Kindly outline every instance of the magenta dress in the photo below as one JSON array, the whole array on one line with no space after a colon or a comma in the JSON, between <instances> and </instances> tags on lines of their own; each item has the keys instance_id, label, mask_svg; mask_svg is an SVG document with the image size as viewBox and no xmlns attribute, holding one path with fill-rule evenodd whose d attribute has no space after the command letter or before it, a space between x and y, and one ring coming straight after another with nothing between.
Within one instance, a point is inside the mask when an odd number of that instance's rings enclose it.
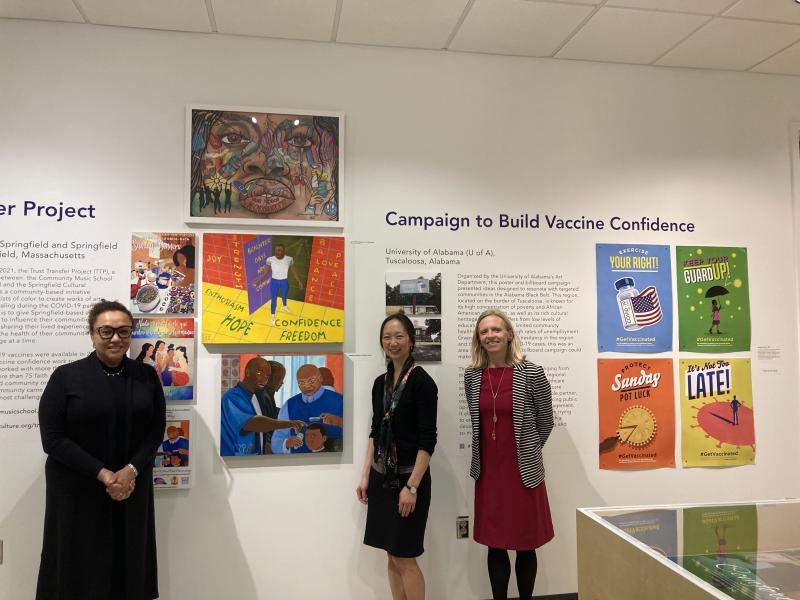
<instances>
[{"instance_id":1,"label":"magenta dress","mask_svg":"<svg viewBox=\"0 0 800 600\"><path fill-rule=\"evenodd\" d=\"M475 514L474 537L476 542L490 547L513 550L530 550L540 547L554 537L551 515L544 481L534 488L528 488L523 485L518 466L516 442L513 429L512 398L513 367L502 369L498 368L484 369L479 398L481 474L475 484ZM492 439L493 400L490 389L489 376L496 391L500 382L494 408L497 416L495 427L496 439Z\"/></svg>"}]
</instances>

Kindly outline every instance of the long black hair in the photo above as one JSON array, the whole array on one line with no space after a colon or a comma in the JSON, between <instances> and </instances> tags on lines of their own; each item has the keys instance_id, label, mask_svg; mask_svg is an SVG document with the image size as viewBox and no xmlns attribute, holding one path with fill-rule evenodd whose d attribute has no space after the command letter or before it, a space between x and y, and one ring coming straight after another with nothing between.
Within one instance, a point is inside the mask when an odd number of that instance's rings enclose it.
<instances>
[{"instance_id":1,"label":"long black hair","mask_svg":"<svg viewBox=\"0 0 800 600\"><path fill-rule=\"evenodd\" d=\"M154 347L152 343L144 343L140 352L135 359L138 362L143 362L147 355L150 349Z\"/></svg>"},{"instance_id":2,"label":"long black hair","mask_svg":"<svg viewBox=\"0 0 800 600\"><path fill-rule=\"evenodd\" d=\"M179 264L178 254L182 254L185 258L185 265L187 268L194 269L195 267L195 247L190 244L186 244L178 250L173 254L173 263L176 267L180 265Z\"/></svg>"}]
</instances>

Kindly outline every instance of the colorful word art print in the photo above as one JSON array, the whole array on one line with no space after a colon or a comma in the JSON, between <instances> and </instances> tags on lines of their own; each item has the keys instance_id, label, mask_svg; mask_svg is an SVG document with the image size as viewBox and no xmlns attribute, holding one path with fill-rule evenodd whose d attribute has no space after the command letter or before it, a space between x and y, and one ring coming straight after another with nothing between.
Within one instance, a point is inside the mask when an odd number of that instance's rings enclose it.
<instances>
[{"instance_id":1,"label":"colorful word art print","mask_svg":"<svg viewBox=\"0 0 800 600\"><path fill-rule=\"evenodd\" d=\"M598 359L599 441L599 466L603 469L637 469L675 466L675 441L673 363L671 359L642 360L637 359Z\"/></svg>"},{"instance_id":2,"label":"colorful word art print","mask_svg":"<svg viewBox=\"0 0 800 600\"><path fill-rule=\"evenodd\" d=\"M683 508L683 567L735 600L750 600L758 598L789 598L778 591L761 594L759 590L771 589L760 579L762 570L770 571L762 559L758 546L758 514L756 505L730 505Z\"/></svg>"},{"instance_id":3,"label":"colorful word art print","mask_svg":"<svg viewBox=\"0 0 800 600\"><path fill-rule=\"evenodd\" d=\"M344 237L284 236L241 234L207 234L203 238L202 342L243 344L262 343L327 343L344 341Z\"/></svg>"},{"instance_id":4,"label":"colorful word art print","mask_svg":"<svg viewBox=\"0 0 800 600\"><path fill-rule=\"evenodd\" d=\"M678 246L676 250L678 311L679 315L679 350L694 352L729 352L750 350L751 334L747 248Z\"/></svg>"},{"instance_id":5,"label":"colorful word art print","mask_svg":"<svg viewBox=\"0 0 800 600\"><path fill-rule=\"evenodd\" d=\"M429 361L441 361L442 353L442 333L441 272L386 272L386 315L402 313L409 317L415 329L415 359L420 362Z\"/></svg>"},{"instance_id":6,"label":"colorful word art print","mask_svg":"<svg viewBox=\"0 0 800 600\"><path fill-rule=\"evenodd\" d=\"M682 462L685 467L734 466L755 463L754 409L751 380L751 360L742 358L729 359L717 358L680 360L680 385L682 432Z\"/></svg>"},{"instance_id":7,"label":"colorful word art print","mask_svg":"<svg viewBox=\"0 0 800 600\"><path fill-rule=\"evenodd\" d=\"M193 315L195 298L195 235L191 233L158 233L149 232L132 234L130 290L131 312L135 314L166 314Z\"/></svg>"},{"instance_id":8,"label":"colorful word art print","mask_svg":"<svg viewBox=\"0 0 800 600\"><path fill-rule=\"evenodd\" d=\"M608 244L596 244L597 311L598 352L662 352L672 350L672 297L670 251L669 246L658 245Z\"/></svg>"},{"instance_id":9,"label":"colorful word art print","mask_svg":"<svg viewBox=\"0 0 800 600\"><path fill-rule=\"evenodd\" d=\"M227 354L222 356L220 456L246 456L284 454L308 454L341 452L343 448L344 420L343 403L343 355L339 353L308 355Z\"/></svg>"},{"instance_id":10,"label":"colorful word art print","mask_svg":"<svg viewBox=\"0 0 800 600\"><path fill-rule=\"evenodd\" d=\"M130 358L142 363L152 365L158 374L163 386L166 401L190 401L194 399L195 365L196 361L195 348L195 331L194 320L190 318L151 318L134 318L134 327L129 354Z\"/></svg>"},{"instance_id":11,"label":"colorful word art print","mask_svg":"<svg viewBox=\"0 0 800 600\"><path fill-rule=\"evenodd\" d=\"M186 222L239 224L302 225L339 226L341 213L340 143L341 115L275 112L234 107L189 107L187 114L187 163Z\"/></svg>"},{"instance_id":12,"label":"colorful word art print","mask_svg":"<svg viewBox=\"0 0 800 600\"><path fill-rule=\"evenodd\" d=\"M158 489L185 489L191 487L191 418L192 410L188 408L177 408L167 407L165 432L154 458L153 481L154 487Z\"/></svg>"}]
</instances>

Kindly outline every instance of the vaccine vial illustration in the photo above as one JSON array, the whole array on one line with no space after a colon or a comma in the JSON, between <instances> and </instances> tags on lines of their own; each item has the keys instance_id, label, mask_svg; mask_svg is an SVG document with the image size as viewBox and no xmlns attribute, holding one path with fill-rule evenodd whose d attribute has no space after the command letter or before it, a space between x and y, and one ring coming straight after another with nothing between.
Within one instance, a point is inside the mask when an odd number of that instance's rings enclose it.
<instances>
[{"instance_id":1,"label":"vaccine vial illustration","mask_svg":"<svg viewBox=\"0 0 800 600\"><path fill-rule=\"evenodd\" d=\"M635 287L635 282L633 278L627 277L617 280L614 285L617 290L617 300L623 327L627 331L635 331L643 328L636 323L634 308L632 302L632 298L638 296L639 292Z\"/></svg>"}]
</instances>

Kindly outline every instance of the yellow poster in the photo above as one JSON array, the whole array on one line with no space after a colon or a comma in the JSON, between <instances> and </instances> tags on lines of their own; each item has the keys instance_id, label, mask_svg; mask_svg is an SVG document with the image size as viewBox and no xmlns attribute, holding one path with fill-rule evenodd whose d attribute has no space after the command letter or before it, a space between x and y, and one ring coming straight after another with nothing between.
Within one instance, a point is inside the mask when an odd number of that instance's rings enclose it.
<instances>
[{"instance_id":1,"label":"yellow poster","mask_svg":"<svg viewBox=\"0 0 800 600\"><path fill-rule=\"evenodd\" d=\"M680 381L682 436L682 462L684 467L735 466L755 463L754 409L752 392L750 359L738 358L729 359L704 358L680 360Z\"/></svg>"}]
</instances>

